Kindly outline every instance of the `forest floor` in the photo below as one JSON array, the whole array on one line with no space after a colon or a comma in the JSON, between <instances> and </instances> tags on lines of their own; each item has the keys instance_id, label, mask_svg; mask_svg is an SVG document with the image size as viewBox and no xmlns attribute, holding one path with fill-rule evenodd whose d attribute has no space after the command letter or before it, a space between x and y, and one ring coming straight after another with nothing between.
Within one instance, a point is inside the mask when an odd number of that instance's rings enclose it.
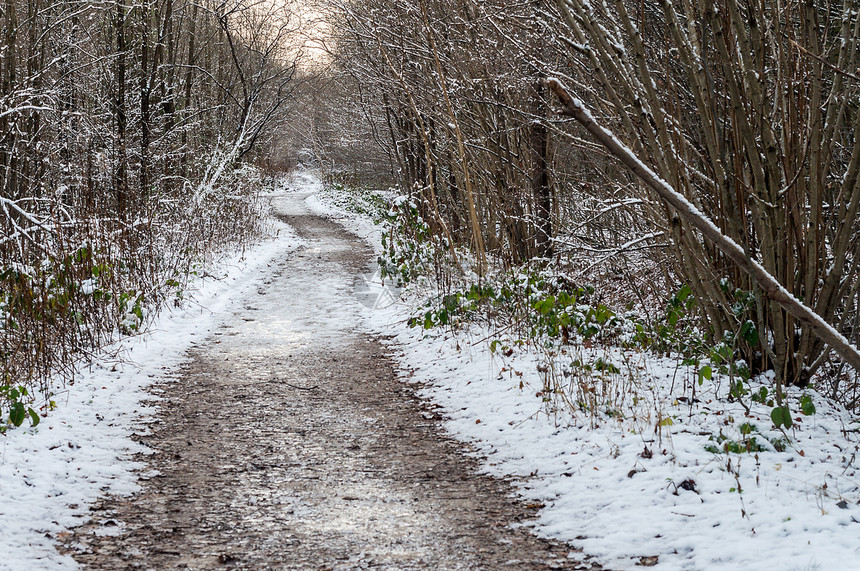
<instances>
[{"instance_id":1,"label":"forest floor","mask_svg":"<svg viewBox=\"0 0 860 571\"><path fill-rule=\"evenodd\" d=\"M271 263L262 282L233 309L231 316L190 352L190 360L174 373L170 382L155 384L160 403L147 435L138 437L151 454L139 457L145 476L136 495L104 497L92 507L93 520L62 535L62 549L86 569L210 569L220 567L246 569L432 569L586 569L579 554L563 543L536 537L525 524L534 518L535 507L513 500L511 485L478 472L479 463L461 453L464 445L443 434L427 403L415 395L415 387L401 382L387 348L375 337L355 327L361 319L353 291L354 277L366 273L372 250L342 227L307 210L304 193L293 192L274 199L274 214L296 232L300 245Z\"/></svg>"},{"instance_id":2,"label":"forest floor","mask_svg":"<svg viewBox=\"0 0 860 571\"><path fill-rule=\"evenodd\" d=\"M193 283L182 304L160 315L146 334L126 339L94 358L72 385L52 397L58 405L37 427L9 430L0 442L0 569L235 568L239 569L592 568L634 569L652 565L661 570L733 569L860 569L860 479L860 421L812 389L789 394L794 411L806 396L815 403L815 414L797 413L790 431L772 425L767 404L726 398L729 379L717 374L705 381L677 358L608 346L567 346L554 364L571 391L579 373L570 363L615 362L623 373L583 380L616 382L619 402L633 396L637 406L623 409L605 403L585 411L546 397L543 354L528 345L502 355L489 344L505 334L476 322L457 328L406 328L407 319L424 311L432 286L399 292L384 285L369 265L380 231L366 216L346 211L337 193L327 192L313 173L303 172L281 182L271 194L273 237Z\"/></svg>"}]
</instances>

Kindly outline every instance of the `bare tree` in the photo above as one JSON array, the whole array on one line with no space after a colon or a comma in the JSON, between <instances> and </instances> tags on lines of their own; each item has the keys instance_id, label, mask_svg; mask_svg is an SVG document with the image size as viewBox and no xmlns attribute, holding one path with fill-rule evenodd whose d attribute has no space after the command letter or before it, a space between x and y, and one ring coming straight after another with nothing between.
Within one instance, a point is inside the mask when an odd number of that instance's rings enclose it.
<instances>
[{"instance_id":1,"label":"bare tree","mask_svg":"<svg viewBox=\"0 0 860 571\"><path fill-rule=\"evenodd\" d=\"M184 279L195 259L254 233L257 204L238 167L256 154L282 116L301 50L294 49L296 20L289 4L171 0L4 0L0 5L0 214L0 386L46 382L55 369L71 371L75 358L144 316L141 305L158 305L168 288Z\"/></svg>"},{"instance_id":2,"label":"bare tree","mask_svg":"<svg viewBox=\"0 0 860 571\"><path fill-rule=\"evenodd\" d=\"M567 26L563 32L574 65L595 79L582 94L614 125L614 130L654 171L716 221L721 231L742 245L749 260L756 260L790 292L856 341L857 289L857 210L860 205L860 148L853 134L860 118L855 104L859 88L852 72L858 65L860 22L851 1L823 6L791 1L779 4L724 2L590 2L559 0L555 3ZM761 284L745 276L741 267L707 242L686 221L673 219L671 210L654 210L654 221L662 219L670 231L683 274L703 303L711 333L718 340L728 333L755 358L773 366L786 382L804 385L827 359L826 343L811 328L761 294ZM752 306L738 308L737 289L756 293Z\"/></svg>"}]
</instances>

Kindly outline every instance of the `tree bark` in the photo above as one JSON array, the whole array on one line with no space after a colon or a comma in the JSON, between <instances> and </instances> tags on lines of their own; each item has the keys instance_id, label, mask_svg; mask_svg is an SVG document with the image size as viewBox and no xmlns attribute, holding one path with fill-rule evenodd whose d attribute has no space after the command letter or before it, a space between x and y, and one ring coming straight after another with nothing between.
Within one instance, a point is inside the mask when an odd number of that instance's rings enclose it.
<instances>
[{"instance_id":1,"label":"tree bark","mask_svg":"<svg viewBox=\"0 0 860 571\"><path fill-rule=\"evenodd\" d=\"M709 218L643 163L610 132L597 123L581 101L571 96L558 79L548 78L548 85L564 106L566 114L574 118L602 144L607 150L627 167L642 181L678 212L679 216L692 226L755 280L767 298L778 304L796 319L807 326L825 343L856 370L860 372L860 352L842 335L811 309L802 303L794 296L758 262L747 256L743 248L730 238L724 235Z\"/></svg>"}]
</instances>

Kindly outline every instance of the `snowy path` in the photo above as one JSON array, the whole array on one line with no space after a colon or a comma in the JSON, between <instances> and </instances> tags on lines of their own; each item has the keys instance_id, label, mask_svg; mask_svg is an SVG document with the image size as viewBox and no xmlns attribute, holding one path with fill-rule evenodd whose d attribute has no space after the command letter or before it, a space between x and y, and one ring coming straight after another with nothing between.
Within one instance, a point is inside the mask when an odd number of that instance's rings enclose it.
<instances>
[{"instance_id":1,"label":"snowy path","mask_svg":"<svg viewBox=\"0 0 860 571\"><path fill-rule=\"evenodd\" d=\"M146 460L154 471L134 498L108 498L96 505L92 521L66 537L65 546L85 568L213 568L352 569L372 567L404 569L437 568L581 568L567 546L537 538L515 523L533 518L534 509L511 502L509 485L477 473L477 463L459 453L462 446L441 433L433 414L408 386L397 380L394 366L381 342L355 331L362 311L353 294L353 277L362 271L372 252L338 225L307 211L306 192L293 192L275 199L277 216L295 229L305 245L272 264L265 279L236 309L233 317L191 353L191 359L176 375L178 381L165 385L157 423L142 441L157 452Z\"/></svg>"}]
</instances>

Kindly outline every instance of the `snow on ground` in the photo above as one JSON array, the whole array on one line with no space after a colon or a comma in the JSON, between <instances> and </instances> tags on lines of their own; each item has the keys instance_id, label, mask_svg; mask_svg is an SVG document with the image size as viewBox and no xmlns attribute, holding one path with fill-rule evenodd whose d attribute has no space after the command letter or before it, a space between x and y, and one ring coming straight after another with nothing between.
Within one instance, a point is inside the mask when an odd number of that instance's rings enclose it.
<instances>
[{"instance_id":1,"label":"snow on ground","mask_svg":"<svg viewBox=\"0 0 860 571\"><path fill-rule=\"evenodd\" d=\"M182 307L163 312L151 326L148 334L126 339L107 349L87 369L80 372L74 384L61 389L53 399L58 405L37 427L10 429L0 440L0 569L76 569L76 562L55 550L53 539L70 527L83 523L89 515L89 506L104 494L128 495L136 490L137 475L134 470L142 467L131 458L147 449L131 440L134 434L145 434L158 405L146 390L155 382L169 378L187 357L187 351L229 315L234 304L245 293L254 289L264 276L267 262L299 246L300 242L288 226L273 221L277 236L241 256L236 255L207 272L218 279L198 279L184 294L192 299ZM282 185L274 191L274 196L287 190Z\"/></svg>"},{"instance_id":2,"label":"snow on ground","mask_svg":"<svg viewBox=\"0 0 860 571\"><path fill-rule=\"evenodd\" d=\"M791 395L794 427L785 432L775 429L769 415L772 407L750 402L749 416L740 404L727 402L728 379L717 375L699 385L691 370L672 360L612 349L573 349L578 359L611 359L623 372L615 380L637 395L637 402L622 420L601 413L573 413L571 408L544 402L540 355L524 350L505 358L488 350L493 333L476 326L457 333L405 328L405 323L423 300L418 294L398 304L381 304L366 313L369 329L395 337L391 347L399 359L406 381L422 383L424 394L441 406L449 433L475 446L487 472L500 477L513 477L521 495L529 502L543 504L536 533L570 542L609 567L623 570L654 563L661 570L737 569L840 570L860 569L860 486L857 420L813 391L807 391L818 411L813 416L800 415L799 393ZM326 191L307 201L317 212L332 215L361 236L371 237L379 249L378 232L367 220L339 209L337 197ZM706 445L722 450L724 444L754 439L760 452L708 452ZM575 355L559 356L557 365L569 365ZM694 386L696 400L677 400L680 395L691 397ZM580 382L574 374L564 382Z\"/></svg>"},{"instance_id":3,"label":"snow on ground","mask_svg":"<svg viewBox=\"0 0 860 571\"><path fill-rule=\"evenodd\" d=\"M506 358L489 353L490 332L476 327L458 334L405 328L405 322L414 310L409 301L390 304L392 292L371 275L365 281L366 325L370 330L395 336L391 350L399 357L406 382L420 382L424 393L442 407L448 431L475 447L488 473L513 479L524 499L544 505L536 533L569 541L614 569L657 561L657 569L860 569L860 479L857 472L858 422L811 391L817 414L795 417L795 426L785 434L772 428L768 407L752 403L751 415L725 399L727 380L718 376L697 388L696 403L677 401L679 386L696 382L674 361L618 351L600 352L628 371L635 371L625 387L637 393L639 405L623 421L556 408L536 395L543 390L538 355L524 350ZM127 494L136 490L134 454L145 451L131 436L145 433L157 407L146 388L171 375L186 357L187 350L229 314L233 303L258 284L267 261L298 245L298 239L282 224L277 237L212 273L222 279L198 282L193 304L162 314L147 335L122 341L119 361L104 356L55 397L58 407L36 428L10 430L0 441L0 564L2 568L75 568L74 561L55 552L52 539L87 518L89 505L104 493ZM306 200L310 208L335 218L379 248L379 230L362 217L341 210L334 194L323 192ZM763 450L756 454L707 452L711 435L742 443L741 424L750 423ZM306 190L323 191L314 175L300 172L291 183ZM775 451L772 442L790 438L784 452ZM586 349L577 358L595 358Z\"/></svg>"}]
</instances>

